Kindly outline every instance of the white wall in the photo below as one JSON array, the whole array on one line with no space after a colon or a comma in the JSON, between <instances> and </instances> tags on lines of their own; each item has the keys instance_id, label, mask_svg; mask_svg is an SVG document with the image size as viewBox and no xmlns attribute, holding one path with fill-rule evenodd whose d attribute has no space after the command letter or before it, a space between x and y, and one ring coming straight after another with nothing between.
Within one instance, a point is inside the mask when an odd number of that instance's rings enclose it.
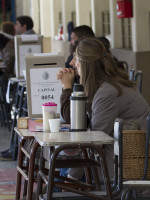
<instances>
[{"instance_id":1,"label":"white wall","mask_svg":"<svg viewBox=\"0 0 150 200\"><path fill-rule=\"evenodd\" d=\"M111 25L110 29L111 33L111 48L122 48L121 25L121 20L117 18L116 11L116 0L16 0L16 16L25 15L31 15L34 21L35 25L35 31L39 32L41 28L41 32L44 36L48 37L52 37L54 40L54 35L56 35L58 31L59 23L59 12L63 11L64 27L64 32L66 31L68 21L72 20L71 19L71 12L74 11L76 12L76 26L82 25L84 24L92 26L93 29L96 35L102 35L102 24L101 15L102 11L106 10L110 10L110 21ZM133 0L133 8L132 29L132 44L134 52L145 51L150 51L150 15L149 17L150 9L150 0ZM40 1L40 18L39 15L39 10L37 1ZM61 5L63 1L64 6ZM40 25L40 19L41 21L41 26Z\"/></svg>"},{"instance_id":2,"label":"white wall","mask_svg":"<svg viewBox=\"0 0 150 200\"><path fill-rule=\"evenodd\" d=\"M111 47L114 48L120 48L122 47L121 30L121 20L117 18L116 11L116 0L109 0L110 6L110 24L111 40Z\"/></svg>"},{"instance_id":3,"label":"white wall","mask_svg":"<svg viewBox=\"0 0 150 200\"><path fill-rule=\"evenodd\" d=\"M40 11L39 0L31 0L31 16L34 22L34 28L35 32L40 34L41 32L41 31L40 27L41 29L40 24Z\"/></svg>"},{"instance_id":4,"label":"white wall","mask_svg":"<svg viewBox=\"0 0 150 200\"><path fill-rule=\"evenodd\" d=\"M91 0L76 0L76 24L77 22L76 26L85 25L91 26L92 21L91 20Z\"/></svg>"},{"instance_id":5,"label":"white wall","mask_svg":"<svg viewBox=\"0 0 150 200\"><path fill-rule=\"evenodd\" d=\"M102 12L105 11L109 11L109 0L91 0L92 5L91 6L93 10L92 11L93 16L92 17L92 26L93 30L97 36L102 36L103 32L102 31Z\"/></svg>"},{"instance_id":6,"label":"white wall","mask_svg":"<svg viewBox=\"0 0 150 200\"><path fill-rule=\"evenodd\" d=\"M75 12L75 0L62 0L62 9L63 17L62 15L63 19L63 28L64 36L64 40L67 40L67 26L69 21L72 21L72 12L76 13Z\"/></svg>"},{"instance_id":7,"label":"white wall","mask_svg":"<svg viewBox=\"0 0 150 200\"><path fill-rule=\"evenodd\" d=\"M48 0L40 0L40 11L41 27L41 33L44 37L48 37L51 36L51 27L50 12L50 1Z\"/></svg>"},{"instance_id":8,"label":"white wall","mask_svg":"<svg viewBox=\"0 0 150 200\"><path fill-rule=\"evenodd\" d=\"M141 51L150 51L150 13L150 0L133 0L133 16L134 16L132 20L132 25L133 23L132 30L133 46L133 50L134 52Z\"/></svg>"},{"instance_id":9,"label":"white wall","mask_svg":"<svg viewBox=\"0 0 150 200\"><path fill-rule=\"evenodd\" d=\"M16 17L23 15L23 1L25 0L16 0Z\"/></svg>"},{"instance_id":10,"label":"white wall","mask_svg":"<svg viewBox=\"0 0 150 200\"><path fill-rule=\"evenodd\" d=\"M53 2L53 8L52 6L51 10L53 17L54 21L53 22L53 27L51 28L55 29L52 31L54 31L54 35L56 35L58 33L59 23L59 13L62 13L62 1L60 0L52 0Z\"/></svg>"}]
</instances>

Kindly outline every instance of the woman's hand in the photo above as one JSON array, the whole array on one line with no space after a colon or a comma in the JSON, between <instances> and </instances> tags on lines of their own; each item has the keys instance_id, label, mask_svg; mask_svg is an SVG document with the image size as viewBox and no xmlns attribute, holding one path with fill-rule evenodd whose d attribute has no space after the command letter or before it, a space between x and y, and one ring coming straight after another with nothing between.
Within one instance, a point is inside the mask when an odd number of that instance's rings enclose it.
<instances>
[{"instance_id":1,"label":"woman's hand","mask_svg":"<svg viewBox=\"0 0 150 200\"><path fill-rule=\"evenodd\" d=\"M61 68L56 75L58 81L59 80L63 86L64 89L71 88L72 88L74 80L75 74L74 70L71 68Z\"/></svg>"}]
</instances>

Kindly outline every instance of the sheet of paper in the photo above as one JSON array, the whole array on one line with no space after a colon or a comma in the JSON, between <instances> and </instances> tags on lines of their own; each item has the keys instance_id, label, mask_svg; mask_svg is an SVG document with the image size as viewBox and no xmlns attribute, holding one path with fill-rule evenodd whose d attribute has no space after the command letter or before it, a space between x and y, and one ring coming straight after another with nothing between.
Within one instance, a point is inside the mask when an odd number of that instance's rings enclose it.
<instances>
[{"instance_id":1,"label":"sheet of paper","mask_svg":"<svg viewBox=\"0 0 150 200\"><path fill-rule=\"evenodd\" d=\"M25 58L28 54L37 53L41 53L41 45L20 45L19 48L19 66L18 66L20 69L20 75L18 76L23 76L23 70L27 69L26 68L26 63Z\"/></svg>"},{"instance_id":2,"label":"sheet of paper","mask_svg":"<svg viewBox=\"0 0 150 200\"><path fill-rule=\"evenodd\" d=\"M57 112L60 113L60 96L62 92L62 86L58 80L56 78L56 74L60 68L58 68L50 66L51 67L46 66L45 68L31 69L30 70L31 95L32 113L33 114L42 114L42 104L46 103L47 102L55 102L57 105Z\"/></svg>"}]
</instances>

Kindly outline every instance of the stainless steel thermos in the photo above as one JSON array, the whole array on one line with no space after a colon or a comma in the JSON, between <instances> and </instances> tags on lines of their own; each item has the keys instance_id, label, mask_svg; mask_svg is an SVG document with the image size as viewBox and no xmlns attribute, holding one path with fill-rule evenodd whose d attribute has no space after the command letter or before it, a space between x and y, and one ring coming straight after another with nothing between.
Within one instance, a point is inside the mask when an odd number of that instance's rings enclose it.
<instances>
[{"instance_id":1,"label":"stainless steel thermos","mask_svg":"<svg viewBox=\"0 0 150 200\"><path fill-rule=\"evenodd\" d=\"M86 107L87 97L85 95L83 86L79 84L75 84L73 88L73 93L72 93L70 98L71 102L70 113L71 125L71 129L69 130L73 132L76 131L86 131L87 129L87 122Z\"/></svg>"}]
</instances>

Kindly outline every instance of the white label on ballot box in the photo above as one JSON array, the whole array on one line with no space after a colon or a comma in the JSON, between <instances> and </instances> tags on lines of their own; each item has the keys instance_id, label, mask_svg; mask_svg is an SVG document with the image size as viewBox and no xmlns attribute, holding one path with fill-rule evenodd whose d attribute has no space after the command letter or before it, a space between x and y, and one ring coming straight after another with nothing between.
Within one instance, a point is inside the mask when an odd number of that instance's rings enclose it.
<instances>
[{"instance_id":1,"label":"white label on ballot box","mask_svg":"<svg viewBox=\"0 0 150 200\"><path fill-rule=\"evenodd\" d=\"M54 68L50 67L50 68L30 69L31 96L32 110L32 114L42 114L42 104L49 102L55 102L57 105L57 112L60 113L60 96L62 92L62 86L58 80L56 78L56 74L60 68Z\"/></svg>"},{"instance_id":2,"label":"white label on ballot box","mask_svg":"<svg viewBox=\"0 0 150 200\"><path fill-rule=\"evenodd\" d=\"M41 45L21 45L19 46L19 50L20 56L19 54L20 58L19 56L20 60L19 59L20 63L19 61L20 72L20 76L23 76L23 70L27 69L26 68L26 62L25 58L28 54L37 53L41 53Z\"/></svg>"}]
</instances>

